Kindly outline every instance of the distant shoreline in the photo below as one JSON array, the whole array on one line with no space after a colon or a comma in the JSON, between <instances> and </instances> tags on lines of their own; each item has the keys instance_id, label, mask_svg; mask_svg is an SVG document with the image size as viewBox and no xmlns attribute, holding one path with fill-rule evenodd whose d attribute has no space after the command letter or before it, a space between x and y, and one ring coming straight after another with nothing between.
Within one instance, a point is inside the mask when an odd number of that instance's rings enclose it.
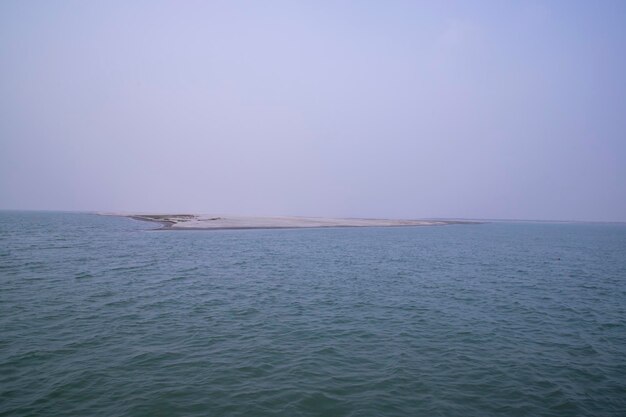
<instances>
[{"instance_id":1,"label":"distant shoreline","mask_svg":"<svg viewBox=\"0 0 626 417\"><path fill-rule=\"evenodd\" d=\"M136 220L160 224L162 227L155 230L236 230L259 229L291 229L367 227L406 227L429 226L441 226L457 224L481 224L485 222L458 220L426 220L392 219L336 218L278 216L274 217L232 216L217 216L193 214L138 214L116 213L98 213L104 215L124 217Z\"/></svg>"}]
</instances>

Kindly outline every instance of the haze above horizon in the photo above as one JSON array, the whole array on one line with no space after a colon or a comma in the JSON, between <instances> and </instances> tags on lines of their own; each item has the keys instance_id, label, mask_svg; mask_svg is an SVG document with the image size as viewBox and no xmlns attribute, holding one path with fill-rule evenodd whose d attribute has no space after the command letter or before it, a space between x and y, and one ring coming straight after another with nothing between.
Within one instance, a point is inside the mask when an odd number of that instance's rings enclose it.
<instances>
[{"instance_id":1,"label":"haze above horizon","mask_svg":"<svg viewBox=\"0 0 626 417\"><path fill-rule=\"evenodd\" d=\"M520 219L626 221L626 24L626 2L434 2L186 2L31 2L5 1L0 4L0 166L0 209L95 211L223 213L238 215L287 215L331 217Z\"/></svg>"}]
</instances>

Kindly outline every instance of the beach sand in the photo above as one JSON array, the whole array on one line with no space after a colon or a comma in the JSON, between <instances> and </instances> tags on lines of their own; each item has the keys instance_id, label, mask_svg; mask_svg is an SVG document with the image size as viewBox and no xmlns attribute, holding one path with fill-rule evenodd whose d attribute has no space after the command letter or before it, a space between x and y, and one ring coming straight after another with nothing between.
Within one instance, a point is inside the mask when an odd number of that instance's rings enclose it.
<instances>
[{"instance_id":1,"label":"beach sand","mask_svg":"<svg viewBox=\"0 0 626 417\"><path fill-rule=\"evenodd\" d=\"M167 230L208 230L231 229L256 229L309 228L346 227L388 227L411 226L436 226L454 224L473 224L477 222L449 220L419 220L385 219L341 218L295 217L282 216L272 217L234 216L190 214L154 214L100 213L98 214L128 217L137 220L159 223Z\"/></svg>"}]
</instances>

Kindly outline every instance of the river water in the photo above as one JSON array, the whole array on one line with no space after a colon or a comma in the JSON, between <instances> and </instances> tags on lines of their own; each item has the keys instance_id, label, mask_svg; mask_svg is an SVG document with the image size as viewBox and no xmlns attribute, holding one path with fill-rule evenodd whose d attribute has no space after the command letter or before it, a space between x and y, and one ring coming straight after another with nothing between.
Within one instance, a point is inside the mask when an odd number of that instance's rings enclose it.
<instances>
[{"instance_id":1,"label":"river water","mask_svg":"<svg viewBox=\"0 0 626 417\"><path fill-rule=\"evenodd\" d=\"M72 213L36 212L0 212L0 416L521 416L626 415L626 225L596 224L503 223L427 227L193 231L155 231L153 224L122 218Z\"/></svg>"}]
</instances>

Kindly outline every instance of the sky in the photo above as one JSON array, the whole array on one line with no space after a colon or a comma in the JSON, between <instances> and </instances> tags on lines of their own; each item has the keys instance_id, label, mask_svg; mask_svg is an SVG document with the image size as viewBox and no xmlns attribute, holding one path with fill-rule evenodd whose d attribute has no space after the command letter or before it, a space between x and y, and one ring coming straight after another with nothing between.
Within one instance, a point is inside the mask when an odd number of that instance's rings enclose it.
<instances>
[{"instance_id":1,"label":"sky","mask_svg":"<svg viewBox=\"0 0 626 417\"><path fill-rule=\"evenodd\" d=\"M626 2L622 1L248 1L5 1L0 2L0 209L201 213L349 217L518 219L626 221Z\"/></svg>"}]
</instances>

